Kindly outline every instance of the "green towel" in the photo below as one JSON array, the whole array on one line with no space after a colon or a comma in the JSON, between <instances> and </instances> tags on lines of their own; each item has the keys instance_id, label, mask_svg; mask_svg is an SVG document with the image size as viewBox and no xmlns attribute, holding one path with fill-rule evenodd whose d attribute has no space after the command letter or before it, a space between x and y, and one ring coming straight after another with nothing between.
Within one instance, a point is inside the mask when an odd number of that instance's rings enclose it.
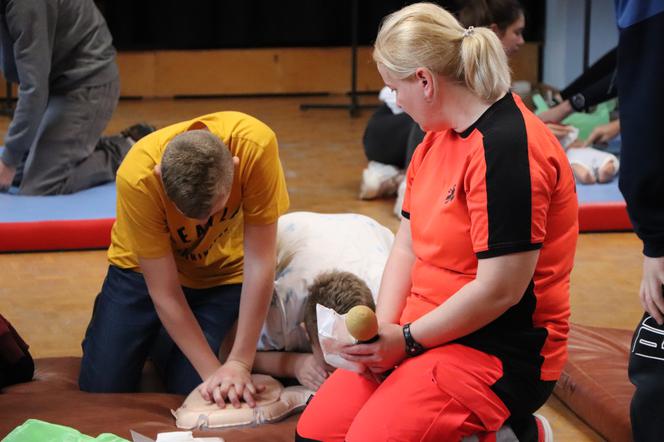
<instances>
[{"instance_id":1,"label":"green towel","mask_svg":"<svg viewBox=\"0 0 664 442\"><path fill-rule=\"evenodd\" d=\"M29 419L21 425L17 427L2 440L2 442L102 442L130 442L125 439L109 433L104 433L95 438L85 435L74 429L69 427L54 424L34 419Z\"/></svg>"},{"instance_id":2,"label":"green towel","mask_svg":"<svg viewBox=\"0 0 664 442\"><path fill-rule=\"evenodd\" d=\"M578 138L585 141L594 128L600 125L609 123L610 119L610 113L616 108L616 100L612 99L601 103L596 106L593 112L586 113L576 112L572 113L560 123L573 126L580 130ZM533 94L533 101L536 107L536 115L550 108L540 94Z\"/></svg>"}]
</instances>

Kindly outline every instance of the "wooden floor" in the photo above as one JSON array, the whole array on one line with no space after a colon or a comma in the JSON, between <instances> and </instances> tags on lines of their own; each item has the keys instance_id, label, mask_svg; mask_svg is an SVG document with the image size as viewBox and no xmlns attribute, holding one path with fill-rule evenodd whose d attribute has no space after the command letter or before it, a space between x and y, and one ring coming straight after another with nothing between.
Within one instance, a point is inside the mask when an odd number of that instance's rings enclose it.
<instances>
[{"instance_id":1,"label":"wooden floor","mask_svg":"<svg viewBox=\"0 0 664 442\"><path fill-rule=\"evenodd\" d=\"M272 98L121 101L109 128L109 133L116 132L136 121L147 121L159 127L205 113L221 110L238 110L252 114L271 126L279 137L281 158L284 166L291 198L291 211L306 210L331 213L354 212L369 215L395 231L399 223L392 213L393 200L361 201L357 199L361 172L366 163L361 146L362 133L371 111L365 111L358 118L349 118L348 113L341 110L299 110L300 102L346 102L344 97L300 98ZM80 342L90 315L93 300L101 284L107 266L104 251L77 251L54 253L0 254L0 312L10 319L31 347L32 354L37 357L72 355L81 355ZM641 269L640 243L632 233L619 234L584 234L580 237L572 280L572 321L582 324L632 329L641 315L637 294ZM557 441L596 441L602 439L553 397L540 411L551 421ZM5 135L9 119L0 117L0 135Z\"/></svg>"}]
</instances>

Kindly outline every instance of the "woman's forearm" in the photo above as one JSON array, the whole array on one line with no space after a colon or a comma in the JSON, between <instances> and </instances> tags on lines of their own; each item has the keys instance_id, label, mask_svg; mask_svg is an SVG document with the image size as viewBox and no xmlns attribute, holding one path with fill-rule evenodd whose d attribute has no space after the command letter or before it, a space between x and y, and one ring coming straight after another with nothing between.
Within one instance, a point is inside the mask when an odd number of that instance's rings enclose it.
<instances>
[{"instance_id":1,"label":"woman's forearm","mask_svg":"<svg viewBox=\"0 0 664 442\"><path fill-rule=\"evenodd\" d=\"M498 257L480 260L476 277L443 303L411 324L411 332L414 338L427 348L438 346L471 333L483 327L497 318L522 299L532 279L539 254L539 250L511 254Z\"/></svg>"}]
</instances>

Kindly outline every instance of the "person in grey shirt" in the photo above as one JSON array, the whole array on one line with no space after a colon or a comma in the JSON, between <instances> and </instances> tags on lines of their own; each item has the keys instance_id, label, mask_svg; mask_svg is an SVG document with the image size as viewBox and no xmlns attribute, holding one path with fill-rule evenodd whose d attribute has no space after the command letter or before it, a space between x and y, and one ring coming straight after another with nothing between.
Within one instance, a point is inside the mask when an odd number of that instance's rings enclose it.
<instances>
[{"instance_id":1,"label":"person in grey shirt","mask_svg":"<svg viewBox=\"0 0 664 442\"><path fill-rule=\"evenodd\" d=\"M119 77L111 35L104 19L92 0L0 0L0 66L7 80L18 83L18 99L14 115L4 140L5 145L0 160L0 191L18 185L18 193L25 195L47 195L71 193L113 180L118 166L131 146L132 140L152 130L149 125L137 125L115 137L100 137L111 117L119 98Z\"/></svg>"}]
</instances>

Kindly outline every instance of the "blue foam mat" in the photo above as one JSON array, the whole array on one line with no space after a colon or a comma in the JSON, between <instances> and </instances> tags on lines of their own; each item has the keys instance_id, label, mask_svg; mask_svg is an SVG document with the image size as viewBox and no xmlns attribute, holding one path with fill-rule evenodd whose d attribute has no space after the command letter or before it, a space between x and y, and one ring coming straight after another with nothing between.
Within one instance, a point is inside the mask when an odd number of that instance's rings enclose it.
<instances>
[{"instance_id":1,"label":"blue foam mat","mask_svg":"<svg viewBox=\"0 0 664 442\"><path fill-rule=\"evenodd\" d=\"M21 196L8 193L0 193L0 222L21 222L73 220L100 219L115 218L116 201L115 182L106 184L69 195L47 196ZM580 204L589 203L616 202L622 202L624 199L618 188L618 178L608 183L587 185L577 184L577 193Z\"/></svg>"},{"instance_id":2,"label":"blue foam mat","mask_svg":"<svg viewBox=\"0 0 664 442\"><path fill-rule=\"evenodd\" d=\"M598 203L623 202L624 199L618 187L618 180L616 177L613 181L603 184L590 184L592 185L576 184L578 199L580 204L589 203Z\"/></svg>"},{"instance_id":3,"label":"blue foam mat","mask_svg":"<svg viewBox=\"0 0 664 442\"><path fill-rule=\"evenodd\" d=\"M116 200L115 182L106 184L68 195L46 196L24 196L0 193L0 222L28 222L41 221L101 219L115 218Z\"/></svg>"},{"instance_id":4,"label":"blue foam mat","mask_svg":"<svg viewBox=\"0 0 664 442\"><path fill-rule=\"evenodd\" d=\"M89 220L115 218L116 201L115 182L105 184L69 195L45 196L24 196L16 195L17 189L13 188L7 193L0 193L0 223L17 222L56 221L77 220ZM0 146L0 156L5 147Z\"/></svg>"}]
</instances>

